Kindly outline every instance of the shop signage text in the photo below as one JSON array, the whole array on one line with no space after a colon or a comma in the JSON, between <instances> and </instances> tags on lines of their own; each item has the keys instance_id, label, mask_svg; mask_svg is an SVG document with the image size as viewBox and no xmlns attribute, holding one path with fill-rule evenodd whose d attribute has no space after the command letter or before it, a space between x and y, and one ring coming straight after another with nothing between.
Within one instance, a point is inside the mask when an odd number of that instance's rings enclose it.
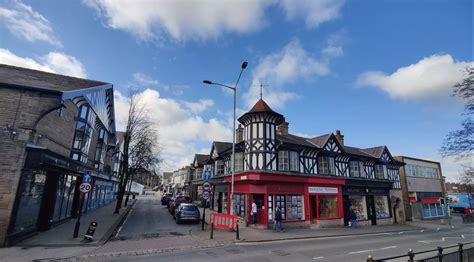
<instances>
[{"instance_id":1,"label":"shop signage text","mask_svg":"<svg viewBox=\"0 0 474 262\"><path fill-rule=\"evenodd\" d=\"M308 192L310 193L327 194L337 194L338 192L338 188L336 187L308 187Z\"/></svg>"}]
</instances>

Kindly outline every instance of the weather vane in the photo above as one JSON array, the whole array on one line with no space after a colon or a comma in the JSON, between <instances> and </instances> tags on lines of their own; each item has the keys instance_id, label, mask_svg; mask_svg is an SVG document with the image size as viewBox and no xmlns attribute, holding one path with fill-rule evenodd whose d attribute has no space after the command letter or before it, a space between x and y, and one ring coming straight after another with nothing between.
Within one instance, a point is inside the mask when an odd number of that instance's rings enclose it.
<instances>
[{"instance_id":1,"label":"weather vane","mask_svg":"<svg viewBox=\"0 0 474 262\"><path fill-rule=\"evenodd\" d=\"M267 85L262 84L262 83L261 81L259 86L260 88L260 99L262 99L263 87L265 86L269 86Z\"/></svg>"}]
</instances>

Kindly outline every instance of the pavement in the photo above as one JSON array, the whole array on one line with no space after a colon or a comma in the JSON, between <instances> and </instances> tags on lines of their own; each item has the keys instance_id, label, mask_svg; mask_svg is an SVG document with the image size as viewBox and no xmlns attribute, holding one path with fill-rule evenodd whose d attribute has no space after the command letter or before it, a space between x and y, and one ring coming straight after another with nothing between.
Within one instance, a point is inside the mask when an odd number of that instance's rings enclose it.
<instances>
[{"instance_id":1,"label":"pavement","mask_svg":"<svg viewBox=\"0 0 474 262\"><path fill-rule=\"evenodd\" d=\"M205 230L201 231L201 225L195 224L177 225L165 206L161 206L158 196L140 196L135 205L128 210L123 208L119 216L113 215L114 203L83 216L80 239L73 239L72 235L75 219L25 241L16 247L0 249L0 261L64 261L111 260L141 256L146 257L178 252L189 252L203 250L211 250L239 245L260 245L266 243L275 245L287 241L301 241L314 239L316 241L327 239L350 238L367 236L380 237L389 235L398 236L414 233L421 234L444 232L465 231L467 236L472 236L473 228L468 225L459 224L460 219L454 218L451 222L438 220L410 222L405 225L375 226L352 229L347 227L318 229L298 228L287 228L281 233L275 233L271 230L252 227L242 227L239 231L241 240L236 241L236 233L228 230L214 230L214 238L210 240L210 231L209 226L205 224ZM95 241L91 243L81 243L83 232L91 220L96 220L99 224ZM210 211L206 209L206 221L210 216ZM116 234L109 239L110 234L116 230ZM123 225L117 228L123 219Z\"/></svg>"}]
</instances>

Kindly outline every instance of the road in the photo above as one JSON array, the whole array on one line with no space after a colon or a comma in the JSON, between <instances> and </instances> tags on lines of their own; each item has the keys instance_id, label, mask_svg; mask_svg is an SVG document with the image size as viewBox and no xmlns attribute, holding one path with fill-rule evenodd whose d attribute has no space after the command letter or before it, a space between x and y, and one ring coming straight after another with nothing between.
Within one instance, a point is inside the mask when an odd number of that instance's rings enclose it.
<instances>
[{"instance_id":1,"label":"road","mask_svg":"<svg viewBox=\"0 0 474 262\"><path fill-rule=\"evenodd\" d=\"M140 198L134 206L119 232L115 238L118 240L124 240L137 239L152 238L168 236L177 236L190 234L191 229L200 227L199 225L193 224L183 224L177 225L171 214L168 211L166 207L161 205L160 197L156 196L146 196Z\"/></svg>"},{"instance_id":2,"label":"road","mask_svg":"<svg viewBox=\"0 0 474 262\"><path fill-rule=\"evenodd\" d=\"M373 235L365 235L318 239L296 240L288 240L272 242L250 243L239 243L224 247L190 250L178 252L160 253L148 256L115 257L109 261L236 261L332 261L336 262L365 261L368 255L378 258L406 254L409 249L419 251L434 249L438 246L447 246L454 245L460 242L467 242L474 241L474 227L457 227L453 229L429 230L409 232L384 233ZM190 229L198 229L200 225L177 225L172 217L161 203L157 197L146 197L139 200L126 221L117 238L122 239L141 239L190 234Z\"/></svg>"},{"instance_id":3,"label":"road","mask_svg":"<svg viewBox=\"0 0 474 262\"><path fill-rule=\"evenodd\" d=\"M225 247L182 252L157 254L150 256L144 256L121 258L115 258L114 261L294 261L329 261L333 262L348 261L365 261L369 254L376 258L380 258L405 254L410 248L416 251L434 249L438 246L447 246L456 244L460 242L474 241L472 229L468 233L465 227L464 229L446 230L424 232L388 233L376 235L320 239L246 244L242 243L235 245Z\"/></svg>"}]
</instances>

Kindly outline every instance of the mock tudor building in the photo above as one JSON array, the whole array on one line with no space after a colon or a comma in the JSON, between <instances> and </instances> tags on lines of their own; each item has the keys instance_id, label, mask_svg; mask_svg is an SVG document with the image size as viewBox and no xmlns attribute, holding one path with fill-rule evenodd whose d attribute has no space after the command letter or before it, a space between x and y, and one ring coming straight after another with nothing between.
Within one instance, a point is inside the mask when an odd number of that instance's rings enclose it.
<instances>
[{"instance_id":1,"label":"mock tudor building","mask_svg":"<svg viewBox=\"0 0 474 262\"><path fill-rule=\"evenodd\" d=\"M113 94L113 86L107 83L71 77L0 64L0 244L10 245L37 231L43 231L65 220L76 216L80 208L80 200L79 185L85 172L92 176L92 190L84 196L83 212L87 212L107 204L114 200L117 182L115 158L121 154L116 152L116 145Z\"/></svg>"},{"instance_id":2,"label":"mock tudor building","mask_svg":"<svg viewBox=\"0 0 474 262\"><path fill-rule=\"evenodd\" d=\"M388 148L384 146L369 148L358 148L345 145L343 135L338 131L320 136L309 138L293 135L288 132L289 125L285 120L284 116L272 110L261 98L250 111L241 116L238 120L241 124L236 131L236 144L234 190L234 213L249 222L252 218L249 214L252 202L257 203L257 224L265 226L272 224L276 207L281 208L283 224L292 225L310 225L314 227L347 226L349 219L349 210L354 208L361 225L377 225L390 224L404 221L401 187L399 176L399 168L403 163L393 159ZM211 208L221 213L229 213L231 185L231 163L232 143L214 142L212 146L209 159L196 166L202 170L209 169L215 174L211 181L214 188L211 197ZM199 188L202 181L198 174L193 184Z\"/></svg>"}]
</instances>

